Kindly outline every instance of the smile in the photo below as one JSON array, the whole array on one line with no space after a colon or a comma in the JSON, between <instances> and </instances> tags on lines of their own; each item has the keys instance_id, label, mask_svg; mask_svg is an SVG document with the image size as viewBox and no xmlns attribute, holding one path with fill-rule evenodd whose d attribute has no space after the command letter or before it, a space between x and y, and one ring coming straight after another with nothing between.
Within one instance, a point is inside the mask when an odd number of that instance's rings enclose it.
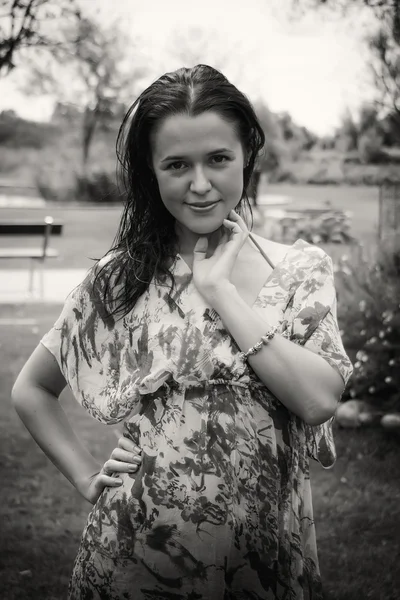
<instances>
[{"instance_id":1,"label":"smile","mask_svg":"<svg viewBox=\"0 0 400 600\"><path fill-rule=\"evenodd\" d=\"M218 200L214 202L195 203L191 204L187 204L190 208L192 210L199 213L210 212L215 208L220 201L221 200Z\"/></svg>"}]
</instances>

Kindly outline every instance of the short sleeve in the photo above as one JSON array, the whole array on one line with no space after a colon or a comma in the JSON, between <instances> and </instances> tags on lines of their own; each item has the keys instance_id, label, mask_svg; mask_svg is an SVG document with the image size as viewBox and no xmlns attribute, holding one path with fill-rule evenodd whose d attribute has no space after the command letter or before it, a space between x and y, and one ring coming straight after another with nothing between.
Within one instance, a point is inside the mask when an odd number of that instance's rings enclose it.
<instances>
[{"instance_id":1,"label":"short sleeve","mask_svg":"<svg viewBox=\"0 0 400 600\"><path fill-rule=\"evenodd\" d=\"M337 299L335 286L332 259L321 249L321 260L312 268L308 277L298 286L293 299L293 316L290 339L323 357L342 377L344 390L352 374L353 366L344 348L342 341L337 319ZM334 416L323 425L313 426L306 425L307 447L309 456L321 463L325 468L333 466L336 459L336 452L333 438L332 425Z\"/></svg>"},{"instance_id":2,"label":"short sleeve","mask_svg":"<svg viewBox=\"0 0 400 600\"><path fill-rule=\"evenodd\" d=\"M111 424L121 421L126 415L131 413L138 397L136 382L139 370L136 354L129 351L129 337L125 332L124 326L105 310L103 298L104 282L95 283L95 268L89 271L83 282L73 290L67 299L59 316L53 326L40 341L55 357L62 373L75 398L93 417L102 422Z\"/></svg>"},{"instance_id":3,"label":"short sleeve","mask_svg":"<svg viewBox=\"0 0 400 600\"><path fill-rule=\"evenodd\" d=\"M69 387L73 387L72 374L68 366L68 354L70 347L72 351L75 345L76 360L78 360L78 349L72 339L73 335L76 333L77 323L83 311L83 301L81 287L85 282L82 282L69 294L57 319L49 331L44 335L40 341L43 346L47 348L56 359L62 373Z\"/></svg>"}]
</instances>

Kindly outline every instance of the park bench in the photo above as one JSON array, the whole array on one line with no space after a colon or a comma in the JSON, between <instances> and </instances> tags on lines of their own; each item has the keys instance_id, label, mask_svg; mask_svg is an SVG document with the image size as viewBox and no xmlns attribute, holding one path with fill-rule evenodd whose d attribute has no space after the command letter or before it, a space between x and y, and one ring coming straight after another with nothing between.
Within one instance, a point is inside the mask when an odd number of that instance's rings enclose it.
<instances>
[{"instance_id":1,"label":"park bench","mask_svg":"<svg viewBox=\"0 0 400 600\"><path fill-rule=\"evenodd\" d=\"M39 265L41 269L40 288L41 297L43 294L43 267L46 259L56 258L60 255L57 250L49 246L51 236L62 234L63 223L55 223L53 217L47 216L42 221L36 220L14 220L0 221L0 236L34 236L42 238L41 244L34 247L27 247L23 246L17 247L0 247L0 259L30 259L29 280L29 292L33 293L33 283L35 267Z\"/></svg>"}]
</instances>

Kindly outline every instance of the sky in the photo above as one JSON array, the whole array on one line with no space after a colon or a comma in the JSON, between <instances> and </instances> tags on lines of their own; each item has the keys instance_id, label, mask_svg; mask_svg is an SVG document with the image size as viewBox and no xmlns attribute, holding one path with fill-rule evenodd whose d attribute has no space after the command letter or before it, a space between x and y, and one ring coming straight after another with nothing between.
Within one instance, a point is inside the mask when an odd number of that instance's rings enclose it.
<instances>
[{"instance_id":1,"label":"sky","mask_svg":"<svg viewBox=\"0 0 400 600\"><path fill-rule=\"evenodd\" d=\"M311 11L303 19L288 10L290 0L134 0L80 0L84 10L93 14L104 24L117 20L131 38L140 44L141 53L148 69L142 85L147 85L163 73L183 65L190 49L195 53L199 43L196 31L201 31L200 42L203 52L198 52L201 61L212 65L222 60L222 69L226 76L254 101L262 99L273 112L288 111L297 123L320 135L332 134L346 108L355 114L362 101L371 99L371 90L368 84L368 65L363 38L368 21L366 15L360 10L345 19ZM17 68L14 75L0 80L0 110L12 108L23 117L38 120L49 120L55 99L22 94L18 80L22 77Z\"/></svg>"}]
</instances>

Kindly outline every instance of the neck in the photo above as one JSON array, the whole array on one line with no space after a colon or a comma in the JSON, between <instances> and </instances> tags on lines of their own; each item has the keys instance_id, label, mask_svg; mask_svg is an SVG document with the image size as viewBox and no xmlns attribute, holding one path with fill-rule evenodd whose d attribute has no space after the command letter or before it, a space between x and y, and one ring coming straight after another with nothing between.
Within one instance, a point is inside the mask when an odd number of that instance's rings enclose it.
<instances>
[{"instance_id":1,"label":"neck","mask_svg":"<svg viewBox=\"0 0 400 600\"><path fill-rule=\"evenodd\" d=\"M186 256L190 256L193 254L194 248L200 236L201 237L208 237L209 243L208 250L212 253L216 247L221 237L222 233L221 228L218 229L210 234L200 235L191 231L187 229L184 229L177 225L176 230L177 230L179 249L179 254Z\"/></svg>"}]
</instances>

